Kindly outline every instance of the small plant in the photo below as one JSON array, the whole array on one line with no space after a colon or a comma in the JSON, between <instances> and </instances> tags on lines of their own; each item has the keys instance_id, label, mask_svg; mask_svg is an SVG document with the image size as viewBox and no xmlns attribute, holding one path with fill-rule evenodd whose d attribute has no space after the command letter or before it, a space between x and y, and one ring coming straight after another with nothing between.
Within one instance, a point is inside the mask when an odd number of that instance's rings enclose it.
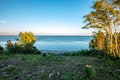
<instances>
[{"instance_id":1,"label":"small plant","mask_svg":"<svg viewBox=\"0 0 120 80\"><path fill-rule=\"evenodd\" d=\"M17 68L13 65L8 65L5 69L5 71L10 72L11 72L15 69Z\"/></svg>"},{"instance_id":2,"label":"small plant","mask_svg":"<svg viewBox=\"0 0 120 80\"><path fill-rule=\"evenodd\" d=\"M44 57L48 56L44 53L41 55Z\"/></svg>"},{"instance_id":3,"label":"small plant","mask_svg":"<svg viewBox=\"0 0 120 80\"><path fill-rule=\"evenodd\" d=\"M86 65L85 67L85 71L87 75L87 77L91 77L95 76L96 72L94 68L90 65Z\"/></svg>"},{"instance_id":4,"label":"small plant","mask_svg":"<svg viewBox=\"0 0 120 80\"><path fill-rule=\"evenodd\" d=\"M46 77L45 73L41 73L40 78L43 79Z\"/></svg>"},{"instance_id":5,"label":"small plant","mask_svg":"<svg viewBox=\"0 0 120 80\"><path fill-rule=\"evenodd\" d=\"M6 45L9 52L14 52L14 46L12 42L10 41L12 40L8 40Z\"/></svg>"}]
</instances>

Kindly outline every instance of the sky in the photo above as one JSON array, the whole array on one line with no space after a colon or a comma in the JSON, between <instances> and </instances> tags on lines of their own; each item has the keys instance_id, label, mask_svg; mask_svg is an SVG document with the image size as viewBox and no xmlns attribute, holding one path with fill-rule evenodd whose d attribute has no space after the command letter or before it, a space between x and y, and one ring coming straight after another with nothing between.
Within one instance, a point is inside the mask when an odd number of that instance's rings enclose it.
<instances>
[{"instance_id":1,"label":"sky","mask_svg":"<svg viewBox=\"0 0 120 80\"><path fill-rule=\"evenodd\" d=\"M31 31L32 32L36 35L92 35L92 31L94 30L88 29L83 29L81 28L85 25L83 16L90 13L92 10L91 5L92 7L93 0L0 0L0 35L15 35L19 34L19 32Z\"/></svg>"}]
</instances>

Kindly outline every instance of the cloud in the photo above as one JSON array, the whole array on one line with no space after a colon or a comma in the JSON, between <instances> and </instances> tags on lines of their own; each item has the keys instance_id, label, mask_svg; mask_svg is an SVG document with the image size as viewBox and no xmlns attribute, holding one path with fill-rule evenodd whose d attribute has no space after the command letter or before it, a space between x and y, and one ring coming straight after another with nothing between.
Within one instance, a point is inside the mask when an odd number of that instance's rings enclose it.
<instances>
[{"instance_id":1,"label":"cloud","mask_svg":"<svg viewBox=\"0 0 120 80\"><path fill-rule=\"evenodd\" d=\"M6 23L8 21L2 20L0 20L0 23Z\"/></svg>"}]
</instances>

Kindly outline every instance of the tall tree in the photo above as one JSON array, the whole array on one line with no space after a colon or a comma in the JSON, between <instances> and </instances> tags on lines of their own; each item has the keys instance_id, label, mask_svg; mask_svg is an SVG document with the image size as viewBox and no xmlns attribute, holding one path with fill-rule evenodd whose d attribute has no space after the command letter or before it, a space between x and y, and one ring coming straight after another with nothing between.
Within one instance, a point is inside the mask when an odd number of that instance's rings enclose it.
<instances>
[{"instance_id":1,"label":"tall tree","mask_svg":"<svg viewBox=\"0 0 120 80\"><path fill-rule=\"evenodd\" d=\"M93 7L94 11L89 14L85 16L85 21L87 24L82 28L95 28L100 29L105 32L105 37L106 35L105 41L105 45L106 49L108 52L108 53L116 55L120 55L120 53L118 49L118 35L117 33L119 32L120 18L120 10L119 6L120 4L116 3L119 2L120 2L120 0L97 0L92 7ZM115 46L114 48L114 44L115 42ZM113 41L114 40L116 41Z\"/></svg>"}]
</instances>

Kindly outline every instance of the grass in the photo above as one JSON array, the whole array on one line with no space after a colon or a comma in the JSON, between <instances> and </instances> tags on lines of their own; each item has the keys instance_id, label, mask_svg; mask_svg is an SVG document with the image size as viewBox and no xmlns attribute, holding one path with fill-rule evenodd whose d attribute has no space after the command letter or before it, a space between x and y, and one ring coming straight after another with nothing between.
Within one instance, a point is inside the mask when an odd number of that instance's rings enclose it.
<instances>
[{"instance_id":1,"label":"grass","mask_svg":"<svg viewBox=\"0 0 120 80\"><path fill-rule=\"evenodd\" d=\"M50 54L50 53L45 56L38 54L12 54L5 52L7 53L0 53L0 80L17 80L15 79L22 80L119 80L120 78L120 60L112 60L109 58L96 57L90 56L86 56L82 55L76 56L77 55L72 56L67 54L67 56L65 55L56 55ZM95 76L88 77L85 75L87 75L85 71L85 66L87 65L91 65L93 69L94 68L96 72Z\"/></svg>"}]
</instances>

